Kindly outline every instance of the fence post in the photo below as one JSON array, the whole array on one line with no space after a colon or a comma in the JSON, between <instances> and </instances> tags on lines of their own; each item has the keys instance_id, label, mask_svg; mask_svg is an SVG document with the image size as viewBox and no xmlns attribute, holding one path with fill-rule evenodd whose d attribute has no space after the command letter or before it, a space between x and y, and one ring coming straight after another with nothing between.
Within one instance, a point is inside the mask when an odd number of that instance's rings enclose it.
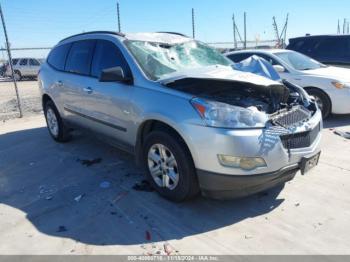
<instances>
[{"instance_id":1,"label":"fence post","mask_svg":"<svg viewBox=\"0 0 350 262\"><path fill-rule=\"evenodd\" d=\"M18 105L20 118L22 118L23 115L18 90L17 84L16 80L14 76L14 71L13 67L12 60L11 52L8 39L6 27L2 9L1 4L0 5L0 13L3 27L6 43L6 48L8 53L9 63L11 71L12 77L14 84L17 99L17 103Z\"/></svg>"}]
</instances>

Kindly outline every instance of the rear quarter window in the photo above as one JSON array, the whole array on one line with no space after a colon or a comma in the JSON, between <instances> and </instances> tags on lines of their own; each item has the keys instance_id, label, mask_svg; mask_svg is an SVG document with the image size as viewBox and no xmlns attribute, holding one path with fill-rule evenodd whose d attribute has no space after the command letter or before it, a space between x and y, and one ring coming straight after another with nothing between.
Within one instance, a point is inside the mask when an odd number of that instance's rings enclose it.
<instances>
[{"instance_id":1,"label":"rear quarter window","mask_svg":"<svg viewBox=\"0 0 350 262\"><path fill-rule=\"evenodd\" d=\"M71 46L71 44L63 44L65 45L61 45L54 48L50 53L47 60L48 64L58 70L64 70L66 58L69 50Z\"/></svg>"}]
</instances>

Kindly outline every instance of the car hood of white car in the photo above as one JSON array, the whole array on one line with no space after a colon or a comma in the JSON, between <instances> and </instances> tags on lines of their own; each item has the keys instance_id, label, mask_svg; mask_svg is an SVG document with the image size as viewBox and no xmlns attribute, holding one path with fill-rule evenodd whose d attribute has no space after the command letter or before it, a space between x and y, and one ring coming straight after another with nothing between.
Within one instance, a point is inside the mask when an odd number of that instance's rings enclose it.
<instances>
[{"instance_id":1,"label":"car hood of white car","mask_svg":"<svg viewBox=\"0 0 350 262\"><path fill-rule=\"evenodd\" d=\"M158 81L165 85L176 81L182 79L186 78L205 79L213 79L231 81L243 82L247 82L253 84L262 86L281 85L281 83L277 82L261 76L251 73L244 72L235 70L232 67L228 66L214 65L216 66L211 66L192 69L171 73L166 75L160 79Z\"/></svg>"},{"instance_id":2,"label":"car hood of white car","mask_svg":"<svg viewBox=\"0 0 350 262\"><path fill-rule=\"evenodd\" d=\"M319 77L327 78L344 82L349 83L350 83L350 69L343 68L330 66L328 67L327 67L311 70L306 70L301 72L305 75L311 75Z\"/></svg>"}]
</instances>

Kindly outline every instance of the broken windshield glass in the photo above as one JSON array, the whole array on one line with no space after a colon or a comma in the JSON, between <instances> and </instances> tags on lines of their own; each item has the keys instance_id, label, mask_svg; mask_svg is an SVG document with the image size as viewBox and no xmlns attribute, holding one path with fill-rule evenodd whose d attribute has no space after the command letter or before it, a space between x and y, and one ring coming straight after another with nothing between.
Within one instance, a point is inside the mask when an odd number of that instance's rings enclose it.
<instances>
[{"instance_id":1,"label":"broken windshield glass","mask_svg":"<svg viewBox=\"0 0 350 262\"><path fill-rule=\"evenodd\" d=\"M186 42L177 44L169 44L139 41L127 41L126 45L137 61L142 69L149 78L153 80L157 80L163 76L174 72L214 65L221 65L228 66L233 63L213 48L199 42L192 40Z\"/></svg>"}]
</instances>

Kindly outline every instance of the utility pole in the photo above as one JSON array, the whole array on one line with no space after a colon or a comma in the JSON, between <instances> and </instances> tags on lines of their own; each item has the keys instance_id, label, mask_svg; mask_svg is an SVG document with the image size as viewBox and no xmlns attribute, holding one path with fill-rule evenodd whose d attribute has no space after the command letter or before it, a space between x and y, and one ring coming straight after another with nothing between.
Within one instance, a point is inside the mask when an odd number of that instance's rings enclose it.
<instances>
[{"instance_id":1,"label":"utility pole","mask_svg":"<svg viewBox=\"0 0 350 262\"><path fill-rule=\"evenodd\" d=\"M280 43L281 41L279 32L278 27L275 16L273 18L273 25L276 37L277 45L280 46Z\"/></svg>"},{"instance_id":2,"label":"utility pole","mask_svg":"<svg viewBox=\"0 0 350 262\"><path fill-rule=\"evenodd\" d=\"M118 25L118 31L120 34L121 30L120 15L120 13L119 2L117 2L117 11Z\"/></svg>"},{"instance_id":3,"label":"utility pole","mask_svg":"<svg viewBox=\"0 0 350 262\"><path fill-rule=\"evenodd\" d=\"M346 20L344 17L343 29L343 33L344 35L346 33L345 29L346 31Z\"/></svg>"},{"instance_id":4,"label":"utility pole","mask_svg":"<svg viewBox=\"0 0 350 262\"><path fill-rule=\"evenodd\" d=\"M194 40L195 38L195 19L194 8L192 8L192 36Z\"/></svg>"},{"instance_id":5,"label":"utility pole","mask_svg":"<svg viewBox=\"0 0 350 262\"><path fill-rule=\"evenodd\" d=\"M340 28L340 21L338 18L338 22L337 33L339 35L341 31Z\"/></svg>"},{"instance_id":6,"label":"utility pole","mask_svg":"<svg viewBox=\"0 0 350 262\"><path fill-rule=\"evenodd\" d=\"M237 46L236 31L236 26L234 13L232 18L233 24L233 31L234 45L234 49L237 50Z\"/></svg>"},{"instance_id":7,"label":"utility pole","mask_svg":"<svg viewBox=\"0 0 350 262\"><path fill-rule=\"evenodd\" d=\"M0 5L0 14L2 22L5 38L7 51L8 53L9 63L11 71L13 82L14 80L14 84L17 100L17 106L18 104L20 118L22 118L23 115L18 90L17 84L16 80L14 76L14 71L12 62L12 58L11 53L10 46L7 33L6 26L2 9L1 4Z\"/></svg>"},{"instance_id":8,"label":"utility pole","mask_svg":"<svg viewBox=\"0 0 350 262\"><path fill-rule=\"evenodd\" d=\"M248 48L247 47L247 35L246 20L246 12L244 12L244 49Z\"/></svg>"}]
</instances>

